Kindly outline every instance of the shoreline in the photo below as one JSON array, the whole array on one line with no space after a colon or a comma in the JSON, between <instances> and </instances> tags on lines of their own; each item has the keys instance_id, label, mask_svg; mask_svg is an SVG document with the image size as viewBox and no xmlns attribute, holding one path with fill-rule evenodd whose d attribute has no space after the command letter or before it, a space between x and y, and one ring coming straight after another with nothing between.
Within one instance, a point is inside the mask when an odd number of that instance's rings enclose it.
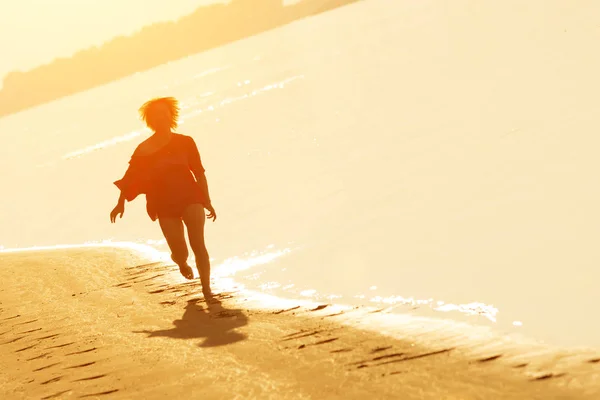
<instances>
[{"instance_id":1,"label":"shoreline","mask_svg":"<svg viewBox=\"0 0 600 400\"><path fill-rule=\"evenodd\" d=\"M598 368L600 353L593 350L560 349L520 342L512 338L494 336L490 331L448 321L388 314L365 307L350 307L284 299L235 288L233 282L215 282L220 303L208 305L203 301L197 281L183 281L174 267L162 261L151 261L142 252L123 245L104 244L63 249L46 258L47 252L0 252L0 273L6 287L0 292L0 330L3 356L0 367L10 375L0 385L10 398L58 395L63 398L93 395L114 390L109 398L158 398L202 383L213 382L205 392L191 396L215 398L317 398L323 389L332 398L358 398L367 394L393 398L399 389L403 395L399 398L523 398L592 398L600 393ZM99 369L82 377L76 376L80 369L65 364L74 355L81 359L82 370ZM230 382L232 372L239 383L222 386L214 382ZM278 387L286 395L277 397L268 387ZM251 387L250 392L244 392L241 387ZM216 367L207 371L206 364Z\"/></svg>"},{"instance_id":2,"label":"shoreline","mask_svg":"<svg viewBox=\"0 0 600 400\"><path fill-rule=\"evenodd\" d=\"M285 303L290 307L300 306L306 308L313 308L327 303L328 310L334 309L345 314L347 324L352 324L352 315L362 318L373 313L385 317L377 319L377 324L386 325L404 325L408 323L422 323L434 329L451 325L465 333L470 332L470 339L474 340L479 337L507 338L514 342L521 343L525 346L536 346L558 350L562 349L582 351L595 351L597 348L590 344L577 346L566 344L547 342L533 335L512 331L503 330L492 322L484 323L477 321L472 322L468 321L469 315L461 313L457 314L443 313L436 310L432 307L426 309L428 313L409 313L407 309L403 309L404 304L399 303L389 304L373 302L366 303L356 302L347 302L315 298L311 299L289 292L270 293L244 288L246 295L261 301L255 306L264 310L271 307L273 311L281 309ZM173 264L167 251L163 251L143 242L119 241L104 240L74 244L66 244L35 246L16 248L0 248L0 260L3 254L49 251L99 249L108 249L113 248L132 252L142 257L149 262L161 262L165 264ZM226 259L225 262L213 267L212 276L222 282L227 282L223 290L229 290L233 287L238 287L245 284L235 280L235 274L243 270L236 268L230 269ZM196 275L194 280L199 279ZM487 317L478 315L483 318Z\"/></svg>"}]
</instances>

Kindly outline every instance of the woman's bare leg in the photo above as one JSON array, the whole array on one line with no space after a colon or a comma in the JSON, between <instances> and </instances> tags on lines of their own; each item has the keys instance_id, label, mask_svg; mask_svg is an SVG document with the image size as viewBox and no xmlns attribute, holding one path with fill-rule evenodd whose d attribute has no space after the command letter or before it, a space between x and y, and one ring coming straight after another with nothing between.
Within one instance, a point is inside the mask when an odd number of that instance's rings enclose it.
<instances>
[{"instance_id":1,"label":"woman's bare leg","mask_svg":"<svg viewBox=\"0 0 600 400\"><path fill-rule=\"evenodd\" d=\"M184 210L183 219L187 228L189 242L196 259L196 264L200 277L204 294L206 295L211 293L210 288L210 262L208 252L205 245L204 234L204 227L206 218L204 208L201 204L191 204Z\"/></svg>"},{"instance_id":2,"label":"woman's bare leg","mask_svg":"<svg viewBox=\"0 0 600 400\"><path fill-rule=\"evenodd\" d=\"M171 258L179 267L181 274L188 279L193 279L193 271L187 263L189 253L186 241L185 242L184 228L182 220L178 218L159 218L159 223L171 252Z\"/></svg>"}]
</instances>

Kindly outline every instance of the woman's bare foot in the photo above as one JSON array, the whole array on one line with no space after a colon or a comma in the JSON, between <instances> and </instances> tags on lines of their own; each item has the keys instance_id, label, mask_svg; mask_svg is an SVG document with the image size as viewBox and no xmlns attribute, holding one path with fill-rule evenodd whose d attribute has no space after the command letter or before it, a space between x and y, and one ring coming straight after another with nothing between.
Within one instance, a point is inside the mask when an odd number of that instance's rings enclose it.
<instances>
[{"instance_id":1,"label":"woman's bare foot","mask_svg":"<svg viewBox=\"0 0 600 400\"><path fill-rule=\"evenodd\" d=\"M189 280L193 279L193 271L191 267L186 263L187 264L182 264L178 265L179 267L180 272L185 278Z\"/></svg>"},{"instance_id":2,"label":"woman's bare foot","mask_svg":"<svg viewBox=\"0 0 600 400\"><path fill-rule=\"evenodd\" d=\"M210 288L206 288L202 287L204 288L202 289L205 300L209 301L210 300L213 298L213 294Z\"/></svg>"}]
</instances>

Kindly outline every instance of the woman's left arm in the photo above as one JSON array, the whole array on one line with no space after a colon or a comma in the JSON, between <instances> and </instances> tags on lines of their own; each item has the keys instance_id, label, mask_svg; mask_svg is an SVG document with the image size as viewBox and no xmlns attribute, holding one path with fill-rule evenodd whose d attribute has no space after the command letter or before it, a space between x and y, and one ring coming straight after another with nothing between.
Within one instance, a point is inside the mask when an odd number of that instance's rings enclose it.
<instances>
[{"instance_id":1,"label":"woman's left arm","mask_svg":"<svg viewBox=\"0 0 600 400\"><path fill-rule=\"evenodd\" d=\"M205 201L204 207L211 213L208 216L209 218L216 219L216 214L212 205L211 201L204 167L203 167L197 146L194 140L190 136L190 141L188 149L188 160L190 169L193 173Z\"/></svg>"}]
</instances>

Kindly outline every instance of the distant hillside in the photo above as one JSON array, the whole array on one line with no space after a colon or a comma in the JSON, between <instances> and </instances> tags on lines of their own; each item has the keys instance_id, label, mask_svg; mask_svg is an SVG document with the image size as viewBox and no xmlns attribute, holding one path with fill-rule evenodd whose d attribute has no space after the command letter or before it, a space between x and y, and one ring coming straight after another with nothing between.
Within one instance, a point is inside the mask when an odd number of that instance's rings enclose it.
<instances>
[{"instance_id":1,"label":"distant hillside","mask_svg":"<svg viewBox=\"0 0 600 400\"><path fill-rule=\"evenodd\" d=\"M134 35L117 37L99 47L91 47L80 51L68 58L60 58L26 72L15 71L10 73L5 77L0 95L0 117L10 114L125 77L134 73L235 41L288 23L298 19L330 10L360 0L305 0L295 5L283 7L282 0L233 0L230 4L200 7L194 12L174 22L166 22L149 25Z\"/></svg>"}]
</instances>

